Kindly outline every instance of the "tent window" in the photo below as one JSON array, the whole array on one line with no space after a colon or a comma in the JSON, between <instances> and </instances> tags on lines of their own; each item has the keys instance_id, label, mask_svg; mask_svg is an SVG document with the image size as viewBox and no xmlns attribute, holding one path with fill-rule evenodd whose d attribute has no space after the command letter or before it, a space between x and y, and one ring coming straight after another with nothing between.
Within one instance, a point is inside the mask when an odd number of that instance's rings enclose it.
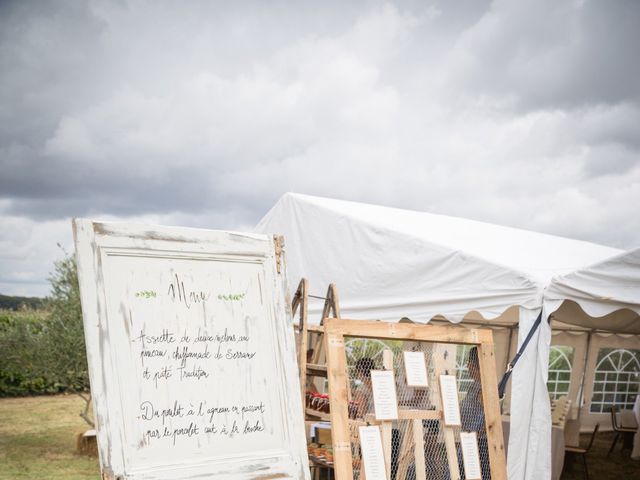
<instances>
[{"instance_id":1,"label":"tent window","mask_svg":"<svg viewBox=\"0 0 640 480\"><path fill-rule=\"evenodd\" d=\"M549 369L547 387L551 401L569 393L571 384L571 380L572 364L574 352L574 348L570 346L551 346L549 357Z\"/></svg>"},{"instance_id":2,"label":"tent window","mask_svg":"<svg viewBox=\"0 0 640 480\"><path fill-rule=\"evenodd\" d=\"M356 362L352 359L357 359L365 357L371 358L377 368L381 368L383 352L385 348L390 348L393 350L396 342L389 342L389 346L382 341L377 339L358 338L345 341L345 348L348 364L350 365ZM350 370L349 372L350 376L352 373Z\"/></svg>"},{"instance_id":3,"label":"tent window","mask_svg":"<svg viewBox=\"0 0 640 480\"><path fill-rule=\"evenodd\" d=\"M593 393L590 410L593 413L607 413L613 405L621 409L633 409L635 398L640 389L640 350L604 348L599 350L593 388Z\"/></svg>"},{"instance_id":4,"label":"tent window","mask_svg":"<svg viewBox=\"0 0 640 480\"><path fill-rule=\"evenodd\" d=\"M456 350L456 377L458 382L459 396L464 397L469 389L474 380L469 374L467 366L468 351L473 347L469 345L457 345Z\"/></svg>"}]
</instances>

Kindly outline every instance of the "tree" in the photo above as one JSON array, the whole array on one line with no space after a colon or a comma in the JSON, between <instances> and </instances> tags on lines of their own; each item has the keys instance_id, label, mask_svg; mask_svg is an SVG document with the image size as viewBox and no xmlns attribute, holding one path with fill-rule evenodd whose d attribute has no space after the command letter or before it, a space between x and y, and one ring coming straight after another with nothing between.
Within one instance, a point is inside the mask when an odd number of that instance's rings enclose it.
<instances>
[{"instance_id":1,"label":"tree","mask_svg":"<svg viewBox=\"0 0 640 480\"><path fill-rule=\"evenodd\" d=\"M51 378L57 377L60 382L66 385L68 390L76 393L85 400L85 408L81 415L83 419L93 426L93 422L88 414L90 403L89 382L80 297L80 293L75 258L63 250L65 254L64 258L54 263L54 271L48 279L51 285L50 314L47 331L47 351L46 367Z\"/></svg>"}]
</instances>

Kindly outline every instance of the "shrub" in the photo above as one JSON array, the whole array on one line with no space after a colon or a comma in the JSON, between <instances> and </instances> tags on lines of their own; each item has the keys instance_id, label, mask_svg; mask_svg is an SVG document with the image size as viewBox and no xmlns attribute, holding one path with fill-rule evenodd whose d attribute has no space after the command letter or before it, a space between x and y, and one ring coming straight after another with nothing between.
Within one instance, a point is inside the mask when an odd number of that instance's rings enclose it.
<instances>
[{"instance_id":1,"label":"shrub","mask_svg":"<svg viewBox=\"0 0 640 480\"><path fill-rule=\"evenodd\" d=\"M52 287L51 296L46 310L38 310L0 311L0 396L15 396L33 394L53 393L66 391L81 392L88 390L89 386L84 338L76 268L74 258L68 255L56 263L54 271L49 279Z\"/></svg>"}]
</instances>

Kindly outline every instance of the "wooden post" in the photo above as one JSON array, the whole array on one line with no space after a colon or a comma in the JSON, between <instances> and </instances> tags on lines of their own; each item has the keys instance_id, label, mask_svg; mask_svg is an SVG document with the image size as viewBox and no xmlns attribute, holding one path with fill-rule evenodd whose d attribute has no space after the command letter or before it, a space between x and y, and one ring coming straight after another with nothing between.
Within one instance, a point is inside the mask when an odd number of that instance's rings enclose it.
<instances>
[{"instance_id":1,"label":"wooden post","mask_svg":"<svg viewBox=\"0 0 640 480\"><path fill-rule=\"evenodd\" d=\"M456 448L455 436L454 433L453 428L445 426L444 429L444 437L451 480L460 480L460 476L458 458Z\"/></svg>"},{"instance_id":2,"label":"wooden post","mask_svg":"<svg viewBox=\"0 0 640 480\"><path fill-rule=\"evenodd\" d=\"M407 428L403 437L398 460L399 466L398 464L397 478L399 479L406 478L411 459L411 451L414 445L413 428L413 421L407 421Z\"/></svg>"},{"instance_id":3,"label":"wooden post","mask_svg":"<svg viewBox=\"0 0 640 480\"><path fill-rule=\"evenodd\" d=\"M495 364L493 338L491 330L486 329L479 332L481 342L478 346L478 355L482 388L483 408L485 416L485 423L492 480L506 480L506 468L503 431L502 428L502 421L499 409L492 408L492 406L499 403L497 380L495 369Z\"/></svg>"},{"instance_id":4,"label":"wooden post","mask_svg":"<svg viewBox=\"0 0 640 480\"><path fill-rule=\"evenodd\" d=\"M344 349L344 340L341 334L325 332L325 350L327 357L328 374L331 379L331 392L330 396L331 406L330 416L332 427L332 438L334 454L334 463L335 475L337 479L353 479L353 472L348 410L348 396L347 392L349 388L347 374L346 356Z\"/></svg>"},{"instance_id":5,"label":"wooden post","mask_svg":"<svg viewBox=\"0 0 640 480\"><path fill-rule=\"evenodd\" d=\"M392 421L386 420L381 422L381 427L380 425L383 450L385 457L385 461L387 478L391 478L392 456ZM383 369L393 371L393 352L389 349L383 349Z\"/></svg>"},{"instance_id":6,"label":"wooden post","mask_svg":"<svg viewBox=\"0 0 640 480\"><path fill-rule=\"evenodd\" d=\"M323 326L325 318L340 318L341 314L338 295L336 285L332 283L329 286L326 294L320 321L320 325ZM315 343L313 347L314 351L312 359L313 364L321 364L321 352L319 347L322 345L322 340L321 335L318 335Z\"/></svg>"},{"instance_id":7,"label":"wooden post","mask_svg":"<svg viewBox=\"0 0 640 480\"><path fill-rule=\"evenodd\" d=\"M452 427L449 427L443 423L442 426L442 431L444 438L444 445L447 452L447 462L449 465L449 474L452 480L460 480L460 465L458 462L458 452L456 446L456 438ZM444 366L443 359L435 359L435 360L437 366L435 372L436 379L437 378L449 370ZM436 409L441 411L443 410L442 401L442 396L440 391L438 391L434 396L436 407ZM438 390L440 389L440 382L436 382Z\"/></svg>"},{"instance_id":8,"label":"wooden post","mask_svg":"<svg viewBox=\"0 0 640 480\"><path fill-rule=\"evenodd\" d=\"M339 303L339 299L336 285L333 283L331 283L328 288L323 309L322 315L322 319L332 317L331 312L333 312L333 318L341 318L341 315Z\"/></svg>"},{"instance_id":9,"label":"wooden post","mask_svg":"<svg viewBox=\"0 0 640 480\"><path fill-rule=\"evenodd\" d=\"M424 432L422 420L415 419L411 421L410 428L412 431L414 447L415 475L416 480L426 480L426 467L424 447Z\"/></svg>"},{"instance_id":10,"label":"wooden post","mask_svg":"<svg viewBox=\"0 0 640 480\"><path fill-rule=\"evenodd\" d=\"M298 330L299 340L299 350L298 355L300 384L302 401L304 411L305 405L305 398L307 378L307 361L308 339L308 280L302 277L292 302L292 316L295 316L297 310L300 309Z\"/></svg>"}]
</instances>

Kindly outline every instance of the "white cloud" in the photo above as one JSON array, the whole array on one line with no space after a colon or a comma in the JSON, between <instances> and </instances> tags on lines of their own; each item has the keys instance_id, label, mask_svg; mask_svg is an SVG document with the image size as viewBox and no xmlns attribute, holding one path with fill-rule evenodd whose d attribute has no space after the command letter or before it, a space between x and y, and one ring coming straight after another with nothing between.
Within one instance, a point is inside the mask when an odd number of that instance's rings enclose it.
<instances>
[{"instance_id":1,"label":"white cloud","mask_svg":"<svg viewBox=\"0 0 640 480\"><path fill-rule=\"evenodd\" d=\"M212 228L249 228L283 192L290 190L462 216L625 247L640 244L640 223L635 206L640 203L640 98L633 54L627 47L639 35L633 21L640 9L629 5L605 9L593 2L463 2L405 3L402 7L379 2L296 5L276 3L225 6L195 1L190 9L172 2L91 2L40 7L5 7L0 67L11 73L0 79L3 105L0 129L0 218L4 251L0 266L0 292L43 291L53 259L60 257L55 242L70 246L70 216L116 218Z\"/></svg>"}]
</instances>

